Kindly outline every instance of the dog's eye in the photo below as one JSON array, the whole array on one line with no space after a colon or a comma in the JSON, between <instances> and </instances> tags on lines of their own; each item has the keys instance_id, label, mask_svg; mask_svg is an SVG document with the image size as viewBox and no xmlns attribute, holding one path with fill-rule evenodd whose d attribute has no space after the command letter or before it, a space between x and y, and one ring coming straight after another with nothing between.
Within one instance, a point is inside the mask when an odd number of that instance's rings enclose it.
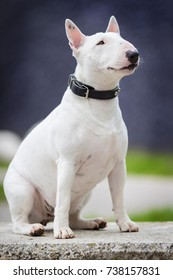
<instances>
[{"instance_id":1,"label":"dog's eye","mask_svg":"<svg viewBox=\"0 0 173 280\"><path fill-rule=\"evenodd\" d=\"M102 40L98 42L97 45L102 45L106 43Z\"/></svg>"}]
</instances>

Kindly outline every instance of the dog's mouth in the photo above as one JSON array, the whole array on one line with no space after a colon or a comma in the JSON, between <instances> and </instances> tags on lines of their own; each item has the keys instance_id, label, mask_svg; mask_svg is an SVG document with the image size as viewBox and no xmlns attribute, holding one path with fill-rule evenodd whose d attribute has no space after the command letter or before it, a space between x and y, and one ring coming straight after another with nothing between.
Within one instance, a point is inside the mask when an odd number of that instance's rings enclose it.
<instances>
[{"instance_id":1,"label":"dog's mouth","mask_svg":"<svg viewBox=\"0 0 173 280\"><path fill-rule=\"evenodd\" d=\"M124 67L120 68L120 70L127 70L125 69L129 70L133 70L139 65L137 63L133 63L129 65Z\"/></svg>"},{"instance_id":2,"label":"dog's mouth","mask_svg":"<svg viewBox=\"0 0 173 280\"><path fill-rule=\"evenodd\" d=\"M120 70L129 70L130 71L135 69L138 65L138 63L132 63L134 64L130 64L127 66L123 67L119 69L116 69L112 67L108 67L108 70L117 70L115 71Z\"/></svg>"}]
</instances>

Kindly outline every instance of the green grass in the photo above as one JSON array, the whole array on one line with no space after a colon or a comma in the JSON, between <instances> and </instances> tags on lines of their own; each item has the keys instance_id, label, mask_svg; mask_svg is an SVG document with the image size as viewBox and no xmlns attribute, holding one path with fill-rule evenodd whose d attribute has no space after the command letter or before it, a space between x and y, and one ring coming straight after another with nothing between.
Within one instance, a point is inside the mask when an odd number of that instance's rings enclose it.
<instances>
[{"instance_id":1,"label":"green grass","mask_svg":"<svg viewBox=\"0 0 173 280\"><path fill-rule=\"evenodd\" d=\"M9 162L4 161L0 160L0 168L7 169L9 165Z\"/></svg>"},{"instance_id":2,"label":"green grass","mask_svg":"<svg viewBox=\"0 0 173 280\"><path fill-rule=\"evenodd\" d=\"M133 174L150 175L171 176L173 176L173 153L168 154L164 153L152 153L140 151L135 151L129 150L126 158L127 170L128 174Z\"/></svg>"},{"instance_id":3,"label":"green grass","mask_svg":"<svg viewBox=\"0 0 173 280\"><path fill-rule=\"evenodd\" d=\"M142 222L147 222L149 221L154 222L158 221L162 222L167 221L173 221L173 208L165 208L161 209L155 209L147 211L142 213L138 213L133 215L130 215L131 219L135 221Z\"/></svg>"},{"instance_id":4,"label":"green grass","mask_svg":"<svg viewBox=\"0 0 173 280\"><path fill-rule=\"evenodd\" d=\"M0 201L5 200L5 194L4 193L2 184L0 184Z\"/></svg>"},{"instance_id":5,"label":"green grass","mask_svg":"<svg viewBox=\"0 0 173 280\"><path fill-rule=\"evenodd\" d=\"M4 183L0 182L0 201L4 201L6 199L5 196L3 188L3 184ZM8 168L9 163L4 161L0 160L0 169L5 170Z\"/></svg>"}]
</instances>

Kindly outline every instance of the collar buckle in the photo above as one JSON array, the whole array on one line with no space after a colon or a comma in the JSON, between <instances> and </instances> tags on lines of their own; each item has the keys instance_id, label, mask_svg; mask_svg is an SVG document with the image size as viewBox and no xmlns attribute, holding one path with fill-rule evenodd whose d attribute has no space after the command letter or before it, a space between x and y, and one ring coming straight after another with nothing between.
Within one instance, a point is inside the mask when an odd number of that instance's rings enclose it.
<instances>
[{"instance_id":1,"label":"collar buckle","mask_svg":"<svg viewBox=\"0 0 173 280\"><path fill-rule=\"evenodd\" d=\"M87 86L83 85L83 88L87 89L86 90L85 94L85 98L87 98L88 100L89 94L89 88Z\"/></svg>"},{"instance_id":2,"label":"collar buckle","mask_svg":"<svg viewBox=\"0 0 173 280\"><path fill-rule=\"evenodd\" d=\"M73 81L75 81L75 79L74 75L70 74L68 81L68 86L71 88Z\"/></svg>"}]
</instances>

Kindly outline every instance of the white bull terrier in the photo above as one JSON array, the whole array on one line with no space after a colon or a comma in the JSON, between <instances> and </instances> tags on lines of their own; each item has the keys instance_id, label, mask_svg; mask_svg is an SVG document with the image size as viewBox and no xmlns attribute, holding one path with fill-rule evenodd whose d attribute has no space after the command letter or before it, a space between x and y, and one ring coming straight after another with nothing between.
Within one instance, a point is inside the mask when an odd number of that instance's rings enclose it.
<instances>
[{"instance_id":1,"label":"white bull terrier","mask_svg":"<svg viewBox=\"0 0 173 280\"><path fill-rule=\"evenodd\" d=\"M134 232L138 231L137 225L129 219L124 206L124 200L123 196L126 173L125 157L127 150L128 140L126 127L123 120L118 100L119 82L122 77L132 74L139 63L139 53L133 45L121 37L117 20L112 15L105 33L97 33L91 36L85 36L71 20L66 19L65 26L70 46L77 61L77 65L74 75L70 75L69 84L60 105L56 108L37 126L31 132L23 141L9 167L4 182L4 188L11 212L14 233L33 235L43 235L45 225L50 221L54 221L54 238L74 238L73 229L97 229L106 227L106 221L101 218L88 220L80 218L80 212L88 200L92 190L99 182L108 177L114 212L116 221L121 231Z\"/></svg>"}]
</instances>

